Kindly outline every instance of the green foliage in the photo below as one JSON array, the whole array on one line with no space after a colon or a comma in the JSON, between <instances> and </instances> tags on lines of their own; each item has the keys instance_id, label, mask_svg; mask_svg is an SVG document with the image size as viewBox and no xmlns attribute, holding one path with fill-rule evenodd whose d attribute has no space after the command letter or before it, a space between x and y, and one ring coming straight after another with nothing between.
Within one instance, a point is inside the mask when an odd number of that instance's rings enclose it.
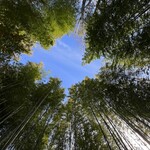
<instances>
[{"instance_id":1,"label":"green foliage","mask_svg":"<svg viewBox=\"0 0 150 150\"><path fill-rule=\"evenodd\" d=\"M69 99L68 103L63 107L60 110L58 114L54 119L53 121L57 123L54 127L53 130L55 132L51 132L50 137L49 146L48 144L48 149L72 149L70 148L79 149L96 149L94 150L100 149L101 146L99 145L106 145L101 142L102 135L98 133L98 131L97 126L95 122L89 118L87 118L87 114L86 113L83 109L80 103L74 102L77 100Z\"/></svg>"},{"instance_id":2,"label":"green foliage","mask_svg":"<svg viewBox=\"0 0 150 150\"><path fill-rule=\"evenodd\" d=\"M149 108L149 101L150 97L149 92L149 79L144 78L142 77L142 73L144 73L146 77L146 73L150 74L149 73L149 69L147 68L135 69L135 71L131 70L133 69L127 70L125 70L125 68L118 67L117 69L112 69L110 67L106 68L103 68L102 71L97 77L100 81L99 85L100 84L101 86L101 83L105 85L105 87L103 87L103 90L105 90L105 94L110 101L110 103L115 110L121 111L121 112L130 116L131 112L135 115L145 118L149 118L150 117ZM126 106L126 108L123 107Z\"/></svg>"},{"instance_id":3,"label":"green foliage","mask_svg":"<svg viewBox=\"0 0 150 150\"><path fill-rule=\"evenodd\" d=\"M103 1L98 5L95 13L91 16L87 22L87 27L86 38L87 46L83 60L86 63L90 63L93 59L97 59L103 56L107 59L111 60L115 63L117 63L129 66L135 65L136 66L144 66L145 64L149 64L150 55L149 50L149 42L150 44L149 37L149 16L148 12L149 8L149 4L147 0L142 1L138 0L132 1L124 0L122 1L119 0L110 2Z\"/></svg>"},{"instance_id":4,"label":"green foliage","mask_svg":"<svg viewBox=\"0 0 150 150\"><path fill-rule=\"evenodd\" d=\"M139 134L144 140L148 142L149 127L148 123L150 115L149 104L149 80L143 79L140 76L141 74L149 71L150 69L124 70L124 68L112 69L110 66L102 68L100 73L96 77L96 79L91 79L87 77L80 83L73 86L69 89L69 96L68 103L64 105L60 102L64 97L64 90L60 86L60 80L52 78L47 83L35 82L41 78L39 70L42 66L30 63L25 66L19 65L13 66L9 65L6 67L0 68L4 71L1 77L1 93L3 93L5 89L4 85L12 79L20 82L23 78L22 73L24 76L24 86L8 86L10 89L0 96L2 102L7 99L7 102L2 105L0 105L2 110L4 109L4 113L3 115L18 109L18 107L22 104L22 109L11 117L6 120L1 124L1 139L4 139L1 146L8 147L13 147L17 149L27 150L28 149L36 149L40 150L45 149L69 149L73 148L78 149L91 149L95 150L106 149L124 149L128 147L132 148L132 145L128 139L124 135L123 129L125 125L135 134ZM11 143L7 143L8 138L17 126L18 130L11 138L17 137ZM24 126L23 130L19 130L18 124ZM8 110L7 106L11 107ZM2 117L0 121L3 121ZM7 77L6 73L7 70Z\"/></svg>"},{"instance_id":5,"label":"green foliage","mask_svg":"<svg viewBox=\"0 0 150 150\"><path fill-rule=\"evenodd\" d=\"M91 0L83 0L81 6L81 19L87 20L87 26L86 41L87 47L84 59L86 63L103 56L109 61L111 61L112 66L106 65L96 77L92 79L87 77L81 82L72 86L69 90L69 97L67 103L63 104L64 96L64 90L61 86L61 81L56 78L51 78L45 82L43 80L42 71L42 63L38 64L29 62L25 65L8 61L13 57L17 58L20 53L31 53L31 48L37 41L46 49L53 45L56 39L69 32L73 27L75 23L76 8L80 7L79 0L23 0L1 0L0 3L0 149L42 150L45 149L56 150L76 149L74 150L129 149L136 149L126 135L124 129L131 131L133 135L138 134L143 140L149 144L150 128L149 122L150 114L150 81L146 78L146 74L149 75L149 67L139 68L132 68L133 65L138 66L146 66L149 62L149 42L150 32L148 15L149 5L148 1L135 0L131 1L127 0L105 1L106 0L94 2ZM120 66L128 66L128 69L123 67Z\"/></svg>"},{"instance_id":6,"label":"green foliage","mask_svg":"<svg viewBox=\"0 0 150 150\"><path fill-rule=\"evenodd\" d=\"M1 111L0 126L1 134L0 132L1 149L8 147L12 144L16 147L21 146L22 140L25 140L26 142L21 149L28 149L36 147L35 145L40 145L37 147L41 147L44 143L41 142L43 137L44 138L48 137L47 133L46 135L47 127L53 117L52 115L56 113L59 106L64 97L64 89L60 87L61 82L56 78L50 78L47 83L39 82L42 78L41 70L43 65L39 64L29 63L24 66L21 64L14 64L12 65L8 64L0 68L1 72L0 79L0 103L1 101L0 109ZM30 138L25 139L23 138L30 133ZM15 140L9 144L9 138ZM9 136L13 134L15 136ZM17 128L17 134L16 130Z\"/></svg>"},{"instance_id":7,"label":"green foliage","mask_svg":"<svg viewBox=\"0 0 150 150\"><path fill-rule=\"evenodd\" d=\"M122 132L122 128L126 125L128 130L131 129L136 133L142 138L149 143L149 130L150 128L148 123L150 115L150 104L149 102L150 96L149 92L150 88L149 84L149 80L141 77L143 73L149 72L148 68L142 69L144 68L133 70L126 70L123 68L112 69L112 68L108 66L101 69L101 71L96 77L96 79L90 79L86 77L82 82L75 85L70 89L70 98L77 102L84 111L82 111L82 115L85 118L90 118L90 124L94 125L91 121L95 121L97 129L101 129L96 132L101 133L101 137L103 137L106 143L106 150L110 146L113 150L120 147L124 148L128 145L129 146L125 141L123 145L115 140L117 135L118 141L128 140L120 134ZM102 143L100 149L104 146L102 140L102 139L97 140ZM90 132L90 127L87 131ZM77 111L78 110L79 106L78 105ZM119 134L115 133L119 132ZM94 131L94 129L91 130Z\"/></svg>"},{"instance_id":8,"label":"green foliage","mask_svg":"<svg viewBox=\"0 0 150 150\"><path fill-rule=\"evenodd\" d=\"M2 0L0 3L0 52L7 54L11 56L20 54L21 53L31 53L31 49L32 45L39 41L44 48L48 49L51 45L53 45L55 40L56 39L62 36L72 30L75 23L75 7L71 2L61 0L53 1L45 0L47 1L30 1L24 0L26 1L14 0Z\"/></svg>"}]
</instances>

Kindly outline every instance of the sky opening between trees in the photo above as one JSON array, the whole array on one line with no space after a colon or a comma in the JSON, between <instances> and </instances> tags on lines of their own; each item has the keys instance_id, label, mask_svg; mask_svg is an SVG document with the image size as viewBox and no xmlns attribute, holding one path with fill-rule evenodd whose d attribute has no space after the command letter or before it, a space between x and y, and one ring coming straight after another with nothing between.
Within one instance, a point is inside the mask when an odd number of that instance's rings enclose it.
<instances>
[{"instance_id":1,"label":"sky opening between trees","mask_svg":"<svg viewBox=\"0 0 150 150\"><path fill-rule=\"evenodd\" d=\"M0 149L3 150L150 150L150 81L149 77L150 69L150 2L146 0L49 0L0 0ZM45 81L44 78L48 73L44 70L43 63L37 63L29 61L25 64L20 61L21 54L33 55L33 47L36 45L43 47L43 52L53 48L57 42L62 36L73 33L79 36L85 46L81 65L91 64L95 60L100 60L99 71L94 77L85 77L81 82L77 80L80 70L75 77L76 83L68 88L68 92L67 96L61 80L57 77L49 77ZM59 62L60 52L55 55ZM91 69L87 71L91 74ZM70 53L74 52L69 49ZM104 62L102 66L102 58Z\"/></svg>"}]
</instances>

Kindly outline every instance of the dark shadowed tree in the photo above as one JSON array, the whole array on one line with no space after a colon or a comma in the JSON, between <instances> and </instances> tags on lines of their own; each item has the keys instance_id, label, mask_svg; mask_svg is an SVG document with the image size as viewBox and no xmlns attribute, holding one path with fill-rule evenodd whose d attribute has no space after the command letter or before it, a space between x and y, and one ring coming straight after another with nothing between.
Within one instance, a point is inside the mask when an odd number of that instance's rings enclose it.
<instances>
[{"instance_id":1,"label":"dark shadowed tree","mask_svg":"<svg viewBox=\"0 0 150 150\"><path fill-rule=\"evenodd\" d=\"M87 23L86 40L87 46L83 60L86 63L90 63L93 59L97 59L103 56L112 61L116 64L117 63L129 66L133 65L138 66L143 66L149 64L150 56L149 49L150 37L149 33L150 29L149 24L149 12L150 6L149 1L145 0L144 1L138 0L133 0L132 2L127 0L120 1L120 0L114 1L101 1L97 4L97 8L93 15L88 19Z\"/></svg>"},{"instance_id":2,"label":"dark shadowed tree","mask_svg":"<svg viewBox=\"0 0 150 150\"><path fill-rule=\"evenodd\" d=\"M149 134L150 128L149 124L150 110L149 83L149 79L144 78L140 77L143 72L146 72L150 69L146 68L145 69L129 70L125 70L124 68L120 68L112 70L110 67L102 69L101 73L98 74L96 79L92 79L86 78L80 83L72 87L70 95L71 98L77 101L78 104L81 104L81 107L88 113L85 115L96 121L96 126L99 128L108 149L111 147L112 149L116 147L119 149L124 149L133 148L133 144L128 138L125 133L128 131L124 131L124 126L127 130L131 130L134 135L138 134L148 145L150 143L149 138Z\"/></svg>"}]
</instances>

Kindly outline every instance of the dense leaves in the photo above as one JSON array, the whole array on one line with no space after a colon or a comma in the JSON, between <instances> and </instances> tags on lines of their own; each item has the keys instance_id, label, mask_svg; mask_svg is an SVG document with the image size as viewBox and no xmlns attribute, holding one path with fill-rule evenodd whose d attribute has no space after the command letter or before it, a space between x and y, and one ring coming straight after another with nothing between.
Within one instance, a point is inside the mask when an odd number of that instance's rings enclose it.
<instances>
[{"instance_id":1,"label":"dense leaves","mask_svg":"<svg viewBox=\"0 0 150 150\"><path fill-rule=\"evenodd\" d=\"M33 63L29 63L25 66L19 64L13 65L9 65L1 67L0 86L0 111L1 109L0 127L1 149L4 149L10 146L16 147L20 146L21 143L25 136L30 133L30 140L28 137L26 142L33 143L30 145L22 145L22 149L30 149L31 145L35 147L37 139L39 141L38 137L40 134L40 142L43 137L48 138L45 134L45 130L41 133L45 126L48 126L53 116L51 115L56 113L59 106L64 97L64 90L60 86L60 82L58 79L52 78L46 83L40 82L41 78L41 66ZM17 140L17 142L14 141Z\"/></svg>"},{"instance_id":2,"label":"dense leaves","mask_svg":"<svg viewBox=\"0 0 150 150\"><path fill-rule=\"evenodd\" d=\"M21 53L31 53L31 47L32 47L34 43L39 42L43 47L47 49L48 48L52 45L54 44L56 38L60 37L64 34L68 33L71 29L72 30L75 23L75 2L58 0L52 1L47 1L49 0L43 1L30 1L26 0L22 1L18 0L1 0L0 3L0 52L7 54L10 56L18 57L16 55L20 54Z\"/></svg>"},{"instance_id":3,"label":"dense leaves","mask_svg":"<svg viewBox=\"0 0 150 150\"><path fill-rule=\"evenodd\" d=\"M98 126L103 130L100 131L108 145L106 146L111 148L115 147L123 149L123 148L128 147L133 144L128 141L127 137L122 136L122 132L125 136L125 132L122 131L123 126L127 126L126 130L132 130L133 133L139 134L148 144L150 143L149 138L150 128L149 124L150 110L150 97L149 89L150 87L149 80L141 77L137 78L138 74L142 72L140 69L135 72L130 70L125 70L122 68L112 70L109 68L103 68L100 74L98 74L96 79L92 79L86 78L80 83L72 87L70 95L72 99L76 100L83 108L87 112L86 116L91 118L97 122L96 126ZM121 142L127 140L128 142ZM116 140L119 139L119 141Z\"/></svg>"},{"instance_id":4,"label":"dense leaves","mask_svg":"<svg viewBox=\"0 0 150 150\"><path fill-rule=\"evenodd\" d=\"M149 46L150 40L149 42L150 37L149 32L150 27L149 26L149 7L150 9L149 1L145 0L144 1L138 0L133 0L132 2L127 0L122 1L118 0L116 1L102 1L98 4L97 9L93 15L91 16L87 22L87 27L86 38L87 46L83 60L88 63L92 61L93 59L97 59L103 56L107 59L111 60L115 63L124 64L129 66L133 65L138 66L144 66L145 64L149 64L150 55L149 50Z\"/></svg>"}]
</instances>

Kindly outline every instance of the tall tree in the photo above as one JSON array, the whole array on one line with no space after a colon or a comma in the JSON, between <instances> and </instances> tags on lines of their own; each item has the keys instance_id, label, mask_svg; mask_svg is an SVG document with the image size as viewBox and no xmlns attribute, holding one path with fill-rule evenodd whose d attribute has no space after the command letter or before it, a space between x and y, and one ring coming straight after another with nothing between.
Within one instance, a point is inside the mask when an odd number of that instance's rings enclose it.
<instances>
[{"instance_id":1,"label":"tall tree","mask_svg":"<svg viewBox=\"0 0 150 150\"><path fill-rule=\"evenodd\" d=\"M26 1L14 0L1 0L0 3L0 52L11 56L15 55L15 56L21 53L31 53L31 48L34 43L38 42L46 49L53 45L56 38L58 38L72 30L75 23L75 15L76 7L75 9L76 1L66 1L62 0L50 1L49 0L43 1L34 1L36 0L31 1L25 0Z\"/></svg>"},{"instance_id":2,"label":"tall tree","mask_svg":"<svg viewBox=\"0 0 150 150\"><path fill-rule=\"evenodd\" d=\"M149 1L145 0L144 1L136 0L131 2L126 0L120 1L121 0L111 1L107 1L97 1L97 8L91 17L87 20L87 27L86 38L87 46L83 60L85 63L89 63L94 59L100 58L100 56L104 56L105 58L110 60L114 62L114 63L125 64L129 66L133 65L138 66L144 66L145 64L149 64L149 57L150 59L149 50L149 42L150 44L149 37L149 7L150 9Z\"/></svg>"},{"instance_id":3,"label":"tall tree","mask_svg":"<svg viewBox=\"0 0 150 150\"><path fill-rule=\"evenodd\" d=\"M50 78L48 82L46 83L41 82L41 66L33 63L29 63L25 66L20 64L3 66L1 69L0 84L0 114L0 148L3 149L10 148L31 149L29 148L35 149L39 148L46 144L42 142L42 138L48 138L46 133L48 129L48 125L49 125L58 108L59 108L64 97L64 89L60 87L60 81L56 78Z\"/></svg>"},{"instance_id":4,"label":"tall tree","mask_svg":"<svg viewBox=\"0 0 150 150\"><path fill-rule=\"evenodd\" d=\"M107 144L107 149L115 147L119 149L126 149L133 147L133 143L129 141L126 135L127 131L123 131L125 127L125 129L130 131L134 135L138 134L148 145L150 143L149 138L150 129L149 122L149 94L149 79L141 78L139 74L141 74L143 69L139 71L139 69L135 72L132 70L125 70L122 68L112 70L109 68L103 68L101 73L97 77L96 79L91 79L87 78L80 83L72 87L71 98L77 100L88 114L88 117L92 117L95 121L103 136L105 141ZM135 77L139 75L138 79ZM130 136L131 139L131 135Z\"/></svg>"}]
</instances>

